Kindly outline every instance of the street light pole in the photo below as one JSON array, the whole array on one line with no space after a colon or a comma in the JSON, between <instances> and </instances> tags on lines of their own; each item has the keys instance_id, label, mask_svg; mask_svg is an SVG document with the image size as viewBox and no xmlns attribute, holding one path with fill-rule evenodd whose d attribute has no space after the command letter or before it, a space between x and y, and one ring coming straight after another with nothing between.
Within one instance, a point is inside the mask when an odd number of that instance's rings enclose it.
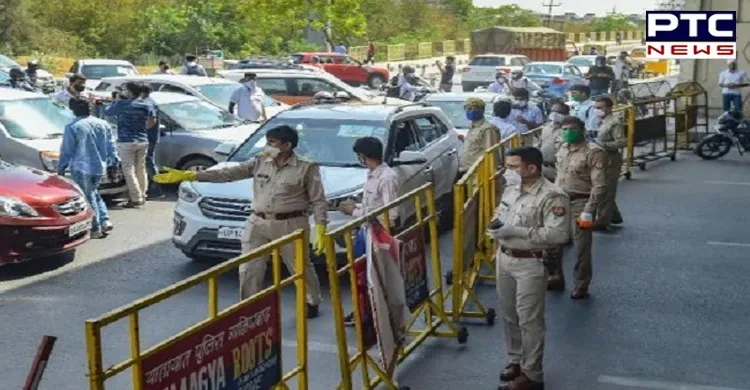
<instances>
[{"instance_id":1,"label":"street light pole","mask_svg":"<svg viewBox=\"0 0 750 390\"><path fill-rule=\"evenodd\" d=\"M543 3L542 6L548 8L547 23L547 27L551 26L552 14L552 8L562 6L562 3L555 3L551 0L546 4Z\"/></svg>"}]
</instances>

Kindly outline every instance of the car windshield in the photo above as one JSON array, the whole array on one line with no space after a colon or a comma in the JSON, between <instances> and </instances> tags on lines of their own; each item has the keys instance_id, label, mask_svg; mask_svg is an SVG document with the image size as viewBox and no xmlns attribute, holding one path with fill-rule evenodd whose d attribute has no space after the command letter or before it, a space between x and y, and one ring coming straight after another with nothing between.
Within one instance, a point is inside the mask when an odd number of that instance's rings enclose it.
<instances>
[{"instance_id":1,"label":"car windshield","mask_svg":"<svg viewBox=\"0 0 750 390\"><path fill-rule=\"evenodd\" d=\"M359 166L356 155L352 150L355 141L360 137L371 136L379 138L386 144L386 123L382 121L348 119L296 118L283 118L277 117L270 120L255 132L251 137L247 139L229 159L229 161L238 162L246 161L258 154L266 144L265 134L270 129L282 125L287 125L296 129L299 133L299 142L295 152L300 155L324 166Z\"/></svg>"},{"instance_id":2,"label":"car windshield","mask_svg":"<svg viewBox=\"0 0 750 390\"><path fill-rule=\"evenodd\" d=\"M526 74L562 74L562 68L560 65L550 64L527 64L522 71Z\"/></svg>"},{"instance_id":3,"label":"car windshield","mask_svg":"<svg viewBox=\"0 0 750 390\"><path fill-rule=\"evenodd\" d=\"M585 66L589 67L593 65L593 58L581 57L574 57L570 59L569 58L568 63L578 66Z\"/></svg>"},{"instance_id":4,"label":"car windshield","mask_svg":"<svg viewBox=\"0 0 750 390\"><path fill-rule=\"evenodd\" d=\"M6 68L19 67L20 69L20 65L9 57L2 55L0 55L0 67Z\"/></svg>"},{"instance_id":5,"label":"car windshield","mask_svg":"<svg viewBox=\"0 0 750 390\"><path fill-rule=\"evenodd\" d=\"M132 76L137 74L136 70L130 65L123 64L121 65L83 65L80 72L88 79L97 80L107 77Z\"/></svg>"},{"instance_id":6,"label":"car windshield","mask_svg":"<svg viewBox=\"0 0 750 390\"><path fill-rule=\"evenodd\" d=\"M9 84L10 80L10 78L8 74L6 72L0 71L0 84Z\"/></svg>"},{"instance_id":7,"label":"car windshield","mask_svg":"<svg viewBox=\"0 0 750 390\"><path fill-rule=\"evenodd\" d=\"M240 125L242 121L224 109L203 100L196 99L192 100L159 105L159 110L165 115L175 122L181 128L185 130L204 130L224 128Z\"/></svg>"},{"instance_id":8,"label":"car windshield","mask_svg":"<svg viewBox=\"0 0 750 390\"><path fill-rule=\"evenodd\" d=\"M239 83L214 83L212 84L208 84L195 86L196 89L214 103L222 107L228 107L232 93L238 88L243 86ZM261 94L263 107L270 107L279 106L280 103L264 94Z\"/></svg>"},{"instance_id":9,"label":"car windshield","mask_svg":"<svg viewBox=\"0 0 750 390\"><path fill-rule=\"evenodd\" d=\"M54 102L49 97L8 101L0 101L0 123L12 137L24 139L39 139L62 138L64 127L74 119L72 112L68 109Z\"/></svg>"},{"instance_id":10,"label":"car windshield","mask_svg":"<svg viewBox=\"0 0 750 390\"><path fill-rule=\"evenodd\" d=\"M465 100L451 101L430 101L429 99L425 101L428 102L432 105L440 108L448 117L455 128L460 129L468 129L470 125L470 121L466 117L464 106L465 104ZM488 119L492 117L492 103L486 101L485 116Z\"/></svg>"}]
</instances>

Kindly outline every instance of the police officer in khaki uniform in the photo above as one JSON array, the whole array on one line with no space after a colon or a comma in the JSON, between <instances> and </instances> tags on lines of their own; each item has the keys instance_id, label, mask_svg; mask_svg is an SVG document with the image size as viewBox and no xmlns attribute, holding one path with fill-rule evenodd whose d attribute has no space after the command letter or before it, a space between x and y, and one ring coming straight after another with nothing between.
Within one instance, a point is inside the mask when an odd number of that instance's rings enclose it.
<instances>
[{"instance_id":1,"label":"police officer in khaki uniform","mask_svg":"<svg viewBox=\"0 0 750 390\"><path fill-rule=\"evenodd\" d=\"M506 153L505 168L514 171L521 177L521 185L507 185L487 234L499 241L500 245L496 262L497 288L502 307L508 364L500 375L500 380L508 383L499 389L518 390L543 389L543 357L545 333L545 306L547 283L547 270L544 263L545 252L568 242L570 237L570 200L563 190L542 177L542 152L533 147L520 147ZM502 222L500 227L495 220Z\"/></svg>"},{"instance_id":2,"label":"police officer in khaki uniform","mask_svg":"<svg viewBox=\"0 0 750 390\"><path fill-rule=\"evenodd\" d=\"M609 97L600 97L595 100L594 114L601 119L596 136L596 143L606 151L608 159L606 169L607 188L605 200L597 210L596 229L605 230L609 224L621 224L623 220L616 203L616 193L623 162L622 150L627 144L625 129L619 117L612 114L613 102Z\"/></svg>"},{"instance_id":3,"label":"police officer in khaki uniform","mask_svg":"<svg viewBox=\"0 0 750 390\"><path fill-rule=\"evenodd\" d=\"M177 183L183 181L197 181L221 183L253 178L253 214L248 218L242 240L242 251L245 253L291 233L296 230L309 228L308 212L311 208L316 225L313 240L313 250L320 255L323 251L325 229L328 221L326 201L318 165L297 155L294 151L299 141L298 132L289 126L280 126L268 130L266 134L266 146L260 155L241 164L220 169L195 172L168 169L167 173L156 175L153 179L160 183ZM242 264L239 270L241 299L245 299L262 290L268 257ZM318 307L321 300L320 286L313 264L307 259L306 269L307 299L307 317L313 318L318 316ZM281 248L281 256L290 272L295 272L295 250L292 243Z\"/></svg>"},{"instance_id":4,"label":"police officer in khaki uniform","mask_svg":"<svg viewBox=\"0 0 750 390\"><path fill-rule=\"evenodd\" d=\"M562 102L556 102L551 108L548 122L543 126L539 142L538 144L543 156L543 163L542 174L548 180L554 183L556 178L556 169L555 167L557 150L563 141L561 136L563 120L570 114L570 107ZM548 290L564 290L564 282L560 277L561 272L558 272L554 267L562 264L562 259L563 255L562 246L551 248L546 251L546 259L549 271Z\"/></svg>"},{"instance_id":5,"label":"police officer in khaki uniform","mask_svg":"<svg viewBox=\"0 0 750 390\"><path fill-rule=\"evenodd\" d=\"M461 155L459 161L459 172L461 176L484 154L485 150L496 144L500 141L500 133L497 127L493 125L485 119L485 103L482 99L476 98L470 98L466 101L465 108L466 117L471 123L464 141L464 150Z\"/></svg>"},{"instance_id":6,"label":"police officer in khaki uniform","mask_svg":"<svg viewBox=\"0 0 750 390\"><path fill-rule=\"evenodd\" d=\"M557 175L555 184L566 192L570 198L571 204L573 241L577 255L575 267L576 279L576 285L571 295L571 299L583 299L588 297L588 291L592 276L592 230L594 222L594 213L604 200L606 193L606 166L607 158L606 151L597 145L587 142L585 136L585 125L579 118L570 116L563 121L562 138L564 143L560 147L557 154ZM562 264L558 264L553 267L560 280L564 280Z\"/></svg>"}]
</instances>

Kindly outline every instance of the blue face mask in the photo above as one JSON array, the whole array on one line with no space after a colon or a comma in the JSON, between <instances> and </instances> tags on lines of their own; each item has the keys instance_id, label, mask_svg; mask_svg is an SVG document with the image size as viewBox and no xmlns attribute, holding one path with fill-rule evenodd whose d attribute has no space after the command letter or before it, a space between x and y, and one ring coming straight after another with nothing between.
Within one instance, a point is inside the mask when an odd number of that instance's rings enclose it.
<instances>
[{"instance_id":1,"label":"blue face mask","mask_svg":"<svg viewBox=\"0 0 750 390\"><path fill-rule=\"evenodd\" d=\"M484 114L482 111L474 110L470 110L466 111L466 118L471 121L477 121L483 119L484 119Z\"/></svg>"}]
</instances>

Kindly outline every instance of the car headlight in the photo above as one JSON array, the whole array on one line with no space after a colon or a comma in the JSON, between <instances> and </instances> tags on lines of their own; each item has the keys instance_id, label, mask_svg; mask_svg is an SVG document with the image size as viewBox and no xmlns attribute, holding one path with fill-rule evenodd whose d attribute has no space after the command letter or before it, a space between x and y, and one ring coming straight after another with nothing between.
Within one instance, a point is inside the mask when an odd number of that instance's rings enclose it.
<instances>
[{"instance_id":1,"label":"car headlight","mask_svg":"<svg viewBox=\"0 0 750 390\"><path fill-rule=\"evenodd\" d=\"M0 196L0 216L13 217L28 217L30 218L39 216L38 212L35 209L19 199L11 197L5 196Z\"/></svg>"},{"instance_id":2,"label":"car headlight","mask_svg":"<svg viewBox=\"0 0 750 390\"><path fill-rule=\"evenodd\" d=\"M40 158L43 168L48 171L52 172L56 172L57 170L59 159L59 152L51 151L41 151L40 154Z\"/></svg>"},{"instance_id":3,"label":"car headlight","mask_svg":"<svg viewBox=\"0 0 750 390\"><path fill-rule=\"evenodd\" d=\"M340 203L345 200L351 200L357 203L362 203L363 189L361 187L356 190L340 195L328 199L328 211L338 211Z\"/></svg>"},{"instance_id":4,"label":"car headlight","mask_svg":"<svg viewBox=\"0 0 750 390\"><path fill-rule=\"evenodd\" d=\"M199 199L200 195L195 189L189 182L184 182L180 184L178 191L178 196L180 200L189 203L193 203Z\"/></svg>"}]
</instances>

